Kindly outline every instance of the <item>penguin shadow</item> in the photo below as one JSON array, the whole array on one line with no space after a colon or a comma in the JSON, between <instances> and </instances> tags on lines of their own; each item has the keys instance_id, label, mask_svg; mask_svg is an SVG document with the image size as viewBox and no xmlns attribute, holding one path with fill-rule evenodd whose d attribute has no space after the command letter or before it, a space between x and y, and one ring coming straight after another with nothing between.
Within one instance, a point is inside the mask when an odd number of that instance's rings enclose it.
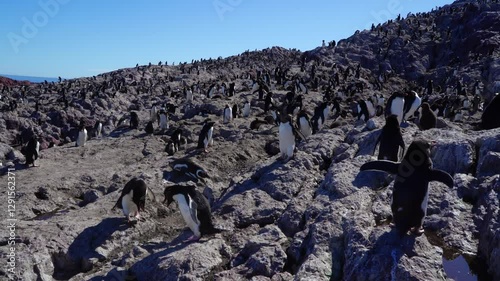
<instances>
[{"instance_id":1,"label":"penguin shadow","mask_svg":"<svg viewBox=\"0 0 500 281\"><path fill-rule=\"evenodd\" d=\"M188 176L183 173L178 171L173 170L171 171L163 171L163 179L169 183L178 184L192 182L196 184L200 183L203 184L201 180L191 177Z\"/></svg>"},{"instance_id":2,"label":"penguin shadow","mask_svg":"<svg viewBox=\"0 0 500 281\"><path fill-rule=\"evenodd\" d=\"M392 181L394 180L395 176L386 173L382 171L360 171L352 182L352 185L358 188L367 187L371 189L376 191L381 190L389 186Z\"/></svg>"},{"instance_id":3,"label":"penguin shadow","mask_svg":"<svg viewBox=\"0 0 500 281\"><path fill-rule=\"evenodd\" d=\"M110 132L109 136L115 138L121 137L123 135L134 130L135 129L133 129L129 127L119 127Z\"/></svg>"},{"instance_id":4,"label":"penguin shadow","mask_svg":"<svg viewBox=\"0 0 500 281\"><path fill-rule=\"evenodd\" d=\"M116 231L123 231L129 228L124 218L113 217L115 218L106 218L97 225L84 229L74 240L68 248L68 256L74 259L87 259L92 258L105 259L105 257L98 253L96 249L106 243Z\"/></svg>"}]
</instances>

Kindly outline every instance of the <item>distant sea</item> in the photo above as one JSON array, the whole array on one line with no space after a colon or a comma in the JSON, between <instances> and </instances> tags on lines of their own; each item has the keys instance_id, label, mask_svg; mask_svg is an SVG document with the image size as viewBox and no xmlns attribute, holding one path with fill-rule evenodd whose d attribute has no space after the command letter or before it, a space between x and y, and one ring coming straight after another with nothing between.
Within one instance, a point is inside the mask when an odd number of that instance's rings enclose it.
<instances>
[{"instance_id":1,"label":"distant sea","mask_svg":"<svg viewBox=\"0 0 500 281\"><path fill-rule=\"evenodd\" d=\"M45 81L46 80L48 82L57 82L58 80L58 78L39 77L26 76L10 75L4 74L0 74L0 76L6 77L14 80L23 81L29 81L35 83L40 83Z\"/></svg>"}]
</instances>

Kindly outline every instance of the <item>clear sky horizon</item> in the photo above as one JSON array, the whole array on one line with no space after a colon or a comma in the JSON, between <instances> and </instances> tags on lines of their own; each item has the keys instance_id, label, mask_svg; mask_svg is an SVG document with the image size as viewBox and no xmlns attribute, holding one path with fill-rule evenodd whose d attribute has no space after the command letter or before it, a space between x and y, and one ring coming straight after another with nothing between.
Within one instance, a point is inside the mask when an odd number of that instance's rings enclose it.
<instances>
[{"instance_id":1,"label":"clear sky horizon","mask_svg":"<svg viewBox=\"0 0 500 281\"><path fill-rule=\"evenodd\" d=\"M193 59L225 57L239 54L245 51L277 46L305 51L320 46L322 40L328 41L348 38L357 30L369 28L372 23L381 23L394 18L399 14L406 17L409 12L424 12L454 2L450 0L423 1L411 0L355 1L310 0L143 0L24 0L24 1L0 1L0 17L2 21L0 28L0 73L14 75L73 78L91 76L118 69L151 63L156 64L160 61L170 63L189 62Z\"/></svg>"}]
</instances>

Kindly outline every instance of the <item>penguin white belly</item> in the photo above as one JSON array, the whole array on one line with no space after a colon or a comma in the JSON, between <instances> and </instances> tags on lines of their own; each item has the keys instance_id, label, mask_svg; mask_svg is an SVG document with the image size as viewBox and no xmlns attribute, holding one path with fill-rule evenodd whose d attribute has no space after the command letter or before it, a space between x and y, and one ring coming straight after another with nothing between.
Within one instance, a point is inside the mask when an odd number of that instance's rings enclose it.
<instances>
[{"instance_id":1,"label":"penguin white belly","mask_svg":"<svg viewBox=\"0 0 500 281\"><path fill-rule=\"evenodd\" d=\"M232 109L230 108L226 108L224 111L224 116L223 120L225 124L226 123L231 122L232 118Z\"/></svg>"},{"instance_id":2,"label":"penguin white belly","mask_svg":"<svg viewBox=\"0 0 500 281\"><path fill-rule=\"evenodd\" d=\"M427 191L425 195L421 204L421 209L423 213L423 217L421 219L420 226L423 226L424 219L426 215L428 202L429 192L428 188Z\"/></svg>"},{"instance_id":3,"label":"penguin white belly","mask_svg":"<svg viewBox=\"0 0 500 281\"><path fill-rule=\"evenodd\" d=\"M161 114L160 117L160 128L163 130L167 130L169 127L168 123L168 119L166 115L167 114Z\"/></svg>"},{"instance_id":4,"label":"penguin white belly","mask_svg":"<svg viewBox=\"0 0 500 281\"><path fill-rule=\"evenodd\" d=\"M122 210L124 215L125 215L128 219L129 215L136 216L138 212L138 208L136 204L132 201L133 195L133 190L128 194L124 195L122 198Z\"/></svg>"},{"instance_id":5,"label":"penguin white belly","mask_svg":"<svg viewBox=\"0 0 500 281\"><path fill-rule=\"evenodd\" d=\"M374 117L376 114L376 112L374 104L370 101L366 101L365 103L368 111L369 117L370 118Z\"/></svg>"},{"instance_id":6,"label":"penguin white belly","mask_svg":"<svg viewBox=\"0 0 500 281\"><path fill-rule=\"evenodd\" d=\"M102 131L102 123L99 122L97 129L97 137L101 138L99 137L103 136L101 135Z\"/></svg>"},{"instance_id":7,"label":"penguin white belly","mask_svg":"<svg viewBox=\"0 0 500 281\"><path fill-rule=\"evenodd\" d=\"M404 99L399 97L398 97L394 99L393 98L391 105L391 111L390 109L391 114L396 115L397 115L398 123L399 121L400 125L403 119L404 101Z\"/></svg>"},{"instance_id":8,"label":"penguin white belly","mask_svg":"<svg viewBox=\"0 0 500 281\"><path fill-rule=\"evenodd\" d=\"M207 135L204 141L205 148L206 147L209 145L213 145L213 137L212 139L213 133L213 127L208 130Z\"/></svg>"},{"instance_id":9,"label":"penguin white belly","mask_svg":"<svg viewBox=\"0 0 500 281\"><path fill-rule=\"evenodd\" d=\"M196 209L192 209L193 205L191 199L188 203L185 196L181 194L177 194L173 196L173 198L177 203L181 214L186 224L197 237L201 237L201 234L199 228L199 221L196 216Z\"/></svg>"},{"instance_id":10,"label":"penguin white belly","mask_svg":"<svg viewBox=\"0 0 500 281\"><path fill-rule=\"evenodd\" d=\"M413 116L416 110L420 107L421 103L421 98L417 96L413 103L412 104L410 109L406 114L405 113L404 120L406 120L412 116Z\"/></svg>"},{"instance_id":11,"label":"penguin white belly","mask_svg":"<svg viewBox=\"0 0 500 281\"><path fill-rule=\"evenodd\" d=\"M190 103L193 101L193 95L192 91L188 90L190 91L187 91L186 96L186 100L189 104Z\"/></svg>"},{"instance_id":12,"label":"penguin white belly","mask_svg":"<svg viewBox=\"0 0 500 281\"><path fill-rule=\"evenodd\" d=\"M243 110L243 117L249 117L250 113L250 103L245 103Z\"/></svg>"},{"instance_id":13,"label":"penguin white belly","mask_svg":"<svg viewBox=\"0 0 500 281\"><path fill-rule=\"evenodd\" d=\"M306 138L312 135L312 129L307 121L304 117L301 117L299 123L300 121L300 130L301 132Z\"/></svg>"},{"instance_id":14,"label":"penguin white belly","mask_svg":"<svg viewBox=\"0 0 500 281\"><path fill-rule=\"evenodd\" d=\"M288 123L281 123L279 129L279 141L280 151L282 155L286 155L288 160L291 156L292 158L295 147L295 138L291 125Z\"/></svg>"},{"instance_id":15,"label":"penguin white belly","mask_svg":"<svg viewBox=\"0 0 500 281\"><path fill-rule=\"evenodd\" d=\"M324 120L327 120L329 117L331 108L329 107L331 106L326 106L324 110L323 111Z\"/></svg>"},{"instance_id":16,"label":"penguin white belly","mask_svg":"<svg viewBox=\"0 0 500 281\"><path fill-rule=\"evenodd\" d=\"M463 104L463 108L468 109L469 109L470 105L470 104L469 100L464 100Z\"/></svg>"},{"instance_id":17,"label":"penguin white belly","mask_svg":"<svg viewBox=\"0 0 500 281\"><path fill-rule=\"evenodd\" d=\"M157 118L157 116L156 107L153 107L150 112L150 121L155 122Z\"/></svg>"},{"instance_id":18,"label":"penguin white belly","mask_svg":"<svg viewBox=\"0 0 500 281\"><path fill-rule=\"evenodd\" d=\"M85 146L85 144L87 137L87 132L85 128L84 130L79 132L76 144L76 146Z\"/></svg>"}]
</instances>

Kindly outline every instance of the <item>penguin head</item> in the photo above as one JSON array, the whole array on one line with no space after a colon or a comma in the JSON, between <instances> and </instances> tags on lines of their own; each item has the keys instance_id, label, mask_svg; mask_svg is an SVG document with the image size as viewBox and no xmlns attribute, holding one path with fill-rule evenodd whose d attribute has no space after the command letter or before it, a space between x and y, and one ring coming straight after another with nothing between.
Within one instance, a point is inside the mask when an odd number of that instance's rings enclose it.
<instances>
[{"instance_id":1,"label":"penguin head","mask_svg":"<svg viewBox=\"0 0 500 281\"><path fill-rule=\"evenodd\" d=\"M428 168L432 167L432 161L430 156L431 154L431 144L427 141L422 139L418 139L413 141L408 148L407 152L404 157L403 161L410 165L412 167L417 169L420 168Z\"/></svg>"}]
</instances>

